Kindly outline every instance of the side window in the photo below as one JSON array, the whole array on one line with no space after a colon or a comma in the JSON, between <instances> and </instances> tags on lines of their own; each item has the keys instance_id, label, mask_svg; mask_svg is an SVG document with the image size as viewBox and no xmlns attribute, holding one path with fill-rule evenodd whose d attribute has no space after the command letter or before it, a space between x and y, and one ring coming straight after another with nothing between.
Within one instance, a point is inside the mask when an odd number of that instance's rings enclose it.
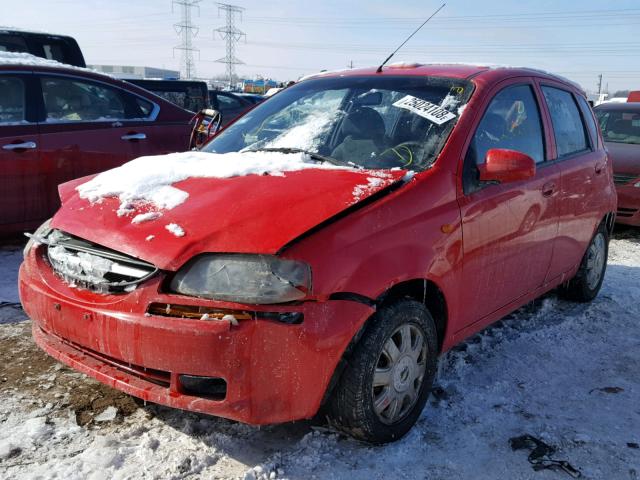
<instances>
[{"instance_id":1,"label":"side window","mask_svg":"<svg viewBox=\"0 0 640 480\"><path fill-rule=\"evenodd\" d=\"M25 41L22 37L18 36L8 35L0 35L0 51L17 52L27 52L29 51Z\"/></svg>"},{"instance_id":2,"label":"side window","mask_svg":"<svg viewBox=\"0 0 640 480\"><path fill-rule=\"evenodd\" d=\"M132 111L128 114L123 97L117 89L102 85L75 79L52 77L42 77L41 82L46 112L46 122L105 121L121 120L136 116Z\"/></svg>"},{"instance_id":3,"label":"side window","mask_svg":"<svg viewBox=\"0 0 640 480\"><path fill-rule=\"evenodd\" d=\"M219 93L217 96L218 100L219 107L221 111L226 111L240 109L244 106L239 102L239 101L229 96L224 95Z\"/></svg>"},{"instance_id":4,"label":"side window","mask_svg":"<svg viewBox=\"0 0 640 480\"><path fill-rule=\"evenodd\" d=\"M149 118L153 111L153 105L152 103L137 96L131 95L131 97L135 103L135 104L139 110L138 118Z\"/></svg>"},{"instance_id":5,"label":"side window","mask_svg":"<svg viewBox=\"0 0 640 480\"><path fill-rule=\"evenodd\" d=\"M556 143L557 153L559 158L583 151L589 148L586 136L586 131L579 111L572 94L570 92L553 87L543 86L542 88L547 105L549 109L552 121Z\"/></svg>"},{"instance_id":6,"label":"side window","mask_svg":"<svg viewBox=\"0 0 640 480\"><path fill-rule=\"evenodd\" d=\"M20 123L24 122L26 119L25 115L26 111L25 98L25 86L23 80L16 77L0 76L0 125L6 125Z\"/></svg>"},{"instance_id":7,"label":"side window","mask_svg":"<svg viewBox=\"0 0 640 480\"><path fill-rule=\"evenodd\" d=\"M540 113L531 85L518 85L509 87L501 91L493 98L479 124L471 141L465 158L464 177L464 189L467 194L479 188L477 165L484 163L487 152L492 149L506 149L518 151L529 155L537 163L544 162L544 138Z\"/></svg>"},{"instance_id":8,"label":"side window","mask_svg":"<svg viewBox=\"0 0 640 480\"><path fill-rule=\"evenodd\" d=\"M598 141L598 127L595 121L593 113L591 108L587 102L582 96L578 96L578 102L582 111L583 117L586 121L587 126L589 131L592 142L592 147L595 151L597 149Z\"/></svg>"},{"instance_id":9,"label":"side window","mask_svg":"<svg viewBox=\"0 0 640 480\"><path fill-rule=\"evenodd\" d=\"M62 45L53 43L43 43L42 46L44 54L47 59L54 60L59 62L66 63L66 58L64 50Z\"/></svg>"}]
</instances>

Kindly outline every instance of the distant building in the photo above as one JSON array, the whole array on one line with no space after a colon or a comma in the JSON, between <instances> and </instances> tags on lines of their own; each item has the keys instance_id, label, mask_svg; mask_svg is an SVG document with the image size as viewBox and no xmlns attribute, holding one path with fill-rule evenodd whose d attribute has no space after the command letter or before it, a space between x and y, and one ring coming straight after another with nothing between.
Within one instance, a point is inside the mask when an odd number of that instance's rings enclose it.
<instances>
[{"instance_id":1,"label":"distant building","mask_svg":"<svg viewBox=\"0 0 640 480\"><path fill-rule=\"evenodd\" d=\"M115 65L88 65L88 67L103 73L122 79L158 79L173 80L180 79L180 72L177 71L151 67L127 66Z\"/></svg>"},{"instance_id":2,"label":"distant building","mask_svg":"<svg viewBox=\"0 0 640 480\"><path fill-rule=\"evenodd\" d=\"M264 94L271 88L278 87L278 82L270 79L257 79L253 80L242 80L242 91L245 93L249 93Z\"/></svg>"}]
</instances>

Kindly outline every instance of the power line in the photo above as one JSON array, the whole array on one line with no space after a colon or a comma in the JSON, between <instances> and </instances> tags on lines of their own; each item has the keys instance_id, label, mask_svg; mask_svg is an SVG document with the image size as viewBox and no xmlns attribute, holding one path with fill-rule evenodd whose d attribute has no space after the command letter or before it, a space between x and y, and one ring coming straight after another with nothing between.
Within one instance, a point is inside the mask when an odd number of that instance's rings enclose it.
<instances>
[{"instance_id":1,"label":"power line","mask_svg":"<svg viewBox=\"0 0 640 480\"><path fill-rule=\"evenodd\" d=\"M179 46L174 47L174 50L181 50L181 58L184 69L184 76L188 79L195 75L195 71L194 52L200 51L192 45L192 39L196 37L198 33L198 28L192 24L192 8L199 8L198 4L202 0L173 0L172 7L172 11L175 4L181 7L181 22L174 24L175 32L181 37L181 42Z\"/></svg>"},{"instance_id":2,"label":"power line","mask_svg":"<svg viewBox=\"0 0 640 480\"><path fill-rule=\"evenodd\" d=\"M244 8L228 4L218 3L219 11L224 11L226 18L226 26L214 29L214 36L216 31L222 39L226 41L226 56L215 61L226 64L226 71L229 81L229 86L232 87L235 79L235 65L244 63L235 56L235 50L237 42L244 37L246 38L246 34L240 30L235 25L236 15L239 15L241 20Z\"/></svg>"}]
</instances>

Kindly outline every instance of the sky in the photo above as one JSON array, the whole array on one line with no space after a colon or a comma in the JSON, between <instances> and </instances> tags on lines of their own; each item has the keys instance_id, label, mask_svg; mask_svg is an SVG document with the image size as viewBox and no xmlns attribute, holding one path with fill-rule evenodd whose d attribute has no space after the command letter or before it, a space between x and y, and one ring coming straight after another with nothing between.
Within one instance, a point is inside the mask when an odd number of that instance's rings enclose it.
<instances>
[{"instance_id":1,"label":"sky","mask_svg":"<svg viewBox=\"0 0 640 480\"><path fill-rule=\"evenodd\" d=\"M553 0L520 1L492 0L448 0L446 6L396 54L393 61L492 63L541 68L563 75L579 83L588 91L597 91L598 74L603 74L603 86L613 92L620 89L640 89L640 1ZM235 68L241 77L250 78L260 75L284 81L322 70L377 65L442 4L441 0L365 0L343 1L225 0L245 9L235 25L247 35L237 46L236 57L245 62ZM180 7L167 0L0 0L1 25L72 35L78 40L88 64L135 65L181 70L181 53L173 48L181 43L173 23L180 22ZM199 28L192 44L200 50L195 55L196 76L205 79L224 74L226 65L214 61L225 56L225 42L213 31L226 23L215 1L201 0L193 14L193 24Z\"/></svg>"}]
</instances>

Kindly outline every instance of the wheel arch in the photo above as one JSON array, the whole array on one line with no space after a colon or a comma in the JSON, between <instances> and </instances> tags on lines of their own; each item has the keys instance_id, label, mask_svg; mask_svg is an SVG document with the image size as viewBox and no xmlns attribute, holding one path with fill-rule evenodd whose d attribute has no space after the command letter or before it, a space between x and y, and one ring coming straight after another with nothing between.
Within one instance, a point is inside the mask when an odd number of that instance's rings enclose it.
<instances>
[{"instance_id":1,"label":"wheel arch","mask_svg":"<svg viewBox=\"0 0 640 480\"><path fill-rule=\"evenodd\" d=\"M397 283L387 289L372 302L377 310L400 299L411 299L421 303L428 309L435 323L438 339L438 354L441 353L447 331L448 321L448 309L445 296L441 288L433 280L417 278ZM375 320L375 311L364 323L351 340L337 365L326 389L321 405L326 403L339 380L353 353L355 347L359 342L365 332Z\"/></svg>"}]
</instances>

